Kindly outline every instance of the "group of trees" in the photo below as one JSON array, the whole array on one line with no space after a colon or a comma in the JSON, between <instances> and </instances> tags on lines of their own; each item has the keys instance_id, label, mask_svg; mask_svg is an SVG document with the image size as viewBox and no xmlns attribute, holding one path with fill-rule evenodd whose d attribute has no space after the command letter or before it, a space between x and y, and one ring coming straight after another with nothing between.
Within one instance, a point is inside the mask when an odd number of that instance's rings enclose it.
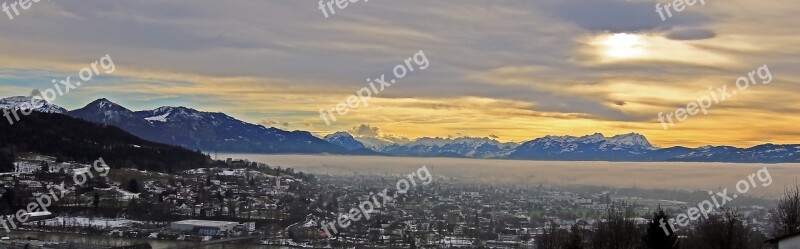
<instances>
[{"instance_id":1,"label":"group of trees","mask_svg":"<svg viewBox=\"0 0 800 249\"><path fill-rule=\"evenodd\" d=\"M632 214L631 209L626 207L609 209L606 217L586 229L588 225L579 223L569 229L559 228L554 225L549 226L537 240L537 248L542 249L686 249L702 248L707 249L757 249L776 248L769 244L765 243L767 239L800 232L800 185L796 184L786 190L774 209L770 211L769 229L764 232L748 222L745 217L734 208L726 208L719 213L710 215L706 218L702 217L692 225L673 231L669 225L663 225L662 221L666 221L671 218L666 211L659 207L654 213L646 225L637 225Z\"/></svg>"},{"instance_id":2,"label":"group of trees","mask_svg":"<svg viewBox=\"0 0 800 249\"><path fill-rule=\"evenodd\" d=\"M794 186L786 189L782 198L777 202L777 207L773 210L771 218L772 218L771 223L772 227L770 235L774 237L800 232L800 185L795 184Z\"/></svg>"},{"instance_id":3,"label":"group of trees","mask_svg":"<svg viewBox=\"0 0 800 249\"><path fill-rule=\"evenodd\" d=\"M607 219L599 221L588 229L582 229L577 224L570 229L559 229L552 225L537 241L537 248L542 249L684 249L693 249L697 248L710 249L748 249L769 248L764 242L767 238L764 234L745 222L742 216L733 209L727 209L720 214L710 215L708 219L700 218L694 226L680 229L681 231L673 231L667 226L662 227L661 222L670 219L669 215L662 209L656 210L647 225L637 225L629 210L610 209ZM669 235L663 230L668 229Z\"/></svg>"}]
</instances>

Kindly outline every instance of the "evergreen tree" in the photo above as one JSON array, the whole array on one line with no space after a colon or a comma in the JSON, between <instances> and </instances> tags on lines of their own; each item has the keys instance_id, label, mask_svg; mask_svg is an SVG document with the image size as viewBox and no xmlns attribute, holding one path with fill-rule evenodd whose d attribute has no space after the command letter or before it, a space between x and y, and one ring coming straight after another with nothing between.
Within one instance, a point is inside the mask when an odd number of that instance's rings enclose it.
<instances>
[{"instance_id":1,"label":"evergreen tree","mask_svg":"<svg viewBox=\"0 0 800 249\"><path fill-rule=\"evenodd\" d=\"M653 213L653 217L648 224L646 232L644 236L644 247L650 249L673 249L678 248L678 239L668 222L669 221L669 217L663 208L659 205L658 209Z\"/></svg>"},{"instance_id":2,"label":"evergreen tree","mask_svg":"<svg viewBox=\"0 0 800 249\"><path fill-rule=\"evenodd\" d=\"M128 185L126 190L132 193L140 193L140 186L138 180L137 180L134 178L133 178L129 180Z\"/></svg>"},{"instance_id":3,"label":"evergreen tree","mask_svg":"<svg viewBox=\"0 0 800 249\"><path fill-rule=\"evenodd\" d=\"M13 162L14 164L15 157L14 153L7 149L3 149L5 150L0 150L0 173L5 172L12 172L15 170L14 167Z\"/></svg>"},{"instance_id":4,"label":"evergreen tree","mask_svg":"<svg viewBox=\"0 0 800 249\"><path fill-rule=\"evenodd\" d=\"M7 188L6 187L5 192L0 199L0 204L4 204L3 210L0 210L7 213L14 212L15 207L16 192L13 190L15 189Z\"/></svg>"},{"instance_id":5,"label":"evergreen tree","mask_svg":"<svg viewBox=\"0 0 800 249\"><path fill-rule=\"evenodd\" d=\"M50 171L49 163L46 161L42 161L41 164L41 169L40 167L41 172L45 173L49 173Z\"/></svg>"},{"instance_id":6,"label":"evergreen tree","mask_svg":"<svg viewBox=\"0 0 800 249\"><path fill-rule=\"evenodd\" d=\"M99 193L95 192L94 194L93 201L93 206L95 209L99 207L100 200L100 196Z\"/></svg>"}]
</instances>

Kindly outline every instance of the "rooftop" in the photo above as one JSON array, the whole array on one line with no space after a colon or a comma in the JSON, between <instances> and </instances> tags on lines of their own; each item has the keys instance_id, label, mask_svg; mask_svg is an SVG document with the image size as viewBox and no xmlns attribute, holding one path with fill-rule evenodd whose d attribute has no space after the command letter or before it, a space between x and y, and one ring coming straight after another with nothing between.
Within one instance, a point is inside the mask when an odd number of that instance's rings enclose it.
<instances>
[{"instance_id":1,"label":"rooftop","mask_svg":"<svg viewBox=\"0 0 800 249\"><path fill-rule=\"evenodd\" d=\"M185 220L181 221L177 221L172 223L175 224L186 225L201 226L221 226L236 225L240 224L237 222L219 221L199 220Z\"/></svg>"}]
</instances>

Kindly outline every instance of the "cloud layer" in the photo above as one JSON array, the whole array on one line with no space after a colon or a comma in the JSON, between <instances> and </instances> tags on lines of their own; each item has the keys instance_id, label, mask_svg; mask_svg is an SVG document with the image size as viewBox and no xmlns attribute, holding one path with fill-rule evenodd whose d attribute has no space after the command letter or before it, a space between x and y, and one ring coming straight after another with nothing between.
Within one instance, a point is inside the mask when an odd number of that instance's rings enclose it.
<instances>
[{"instance_id":1,"label":"cloud layer","mask_svg":"<svg viewBox=\"0 0 800 249\"><path fill-rule=\"evenodd\" d=\"M798 21L794 16L800 9L800 2L785 0L766 3L738 0L691 6L664 22L655 11L655 2L638 0L522 1L434 1L414 0L357 2L326 19L314 1L241 1L177 0L164 3L148 1L67 0L39 2L13 20L0 20L0 46L4 48L0 64L0 92L4 95L26 95L34 88L48 87L51 79L72 75L100 56L111 54L118 68L112 77L99 78L55 103L73 109L99 97L106 97L140 110L165 105L183 105L211 111L222 111L251 122L291 129L307 129L324 134L368 123L389 134L406 137L439 136L458 134L520 141L547 134L564 135L640 132L660 145L798 143L800 135L794 131L800 105L790 101L798 92ZM769 64L776 79L771 85L750 90L724 105L715 106L710 115L697 117L665 132L656 119L657 112L669 112L705 94L709 86L719 87L763 64ZM424 50L432 65L428 70L414 73L370 100L370 107L354 109L331 126L325 126L319 116L319 108L330 108L366 85L365 79L391 72L393 67L418 50ZM620 32L633 36L613 36Z\"/></svg>"}]
</instances>

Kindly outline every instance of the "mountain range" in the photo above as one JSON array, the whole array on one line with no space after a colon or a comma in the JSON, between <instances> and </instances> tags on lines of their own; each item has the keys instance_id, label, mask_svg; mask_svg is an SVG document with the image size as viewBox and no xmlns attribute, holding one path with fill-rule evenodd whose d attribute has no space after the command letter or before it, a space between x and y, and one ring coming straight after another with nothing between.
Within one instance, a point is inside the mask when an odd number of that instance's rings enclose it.
<instances>
[{"instance_id":1,"label":"mountain range","mask_svg":"<svg viewBox=\"0 0 800 249\"><path fill-rule=\"evenodd\" d=\"M652 145L643 135L632 133L607 137L599 133L583 136L547 136L520 143L502 142L489 138L460 137L456 138L420 138L407 142L399 143L375 137L357 136L341 131L320 138L307 131L288 131L245 122L219 112L205 112L186 107L160 107L152 110L132 111L105 98L95 100L82 108L70 111L40 100L34 101L29 97L11 97L0 100L0 108L11 109L25 107L22 103L33 101L34 111L62 114L96 123L115 126L143 139L196 150L241 153L264 153L331 154L477 158L568 161L660 161L770 163L800 162L800 144L784 145L765 144L747 148L739 148L728 146L705 146L697 148L678 147L660 148Z\"/></svg>"}]
</instances>

